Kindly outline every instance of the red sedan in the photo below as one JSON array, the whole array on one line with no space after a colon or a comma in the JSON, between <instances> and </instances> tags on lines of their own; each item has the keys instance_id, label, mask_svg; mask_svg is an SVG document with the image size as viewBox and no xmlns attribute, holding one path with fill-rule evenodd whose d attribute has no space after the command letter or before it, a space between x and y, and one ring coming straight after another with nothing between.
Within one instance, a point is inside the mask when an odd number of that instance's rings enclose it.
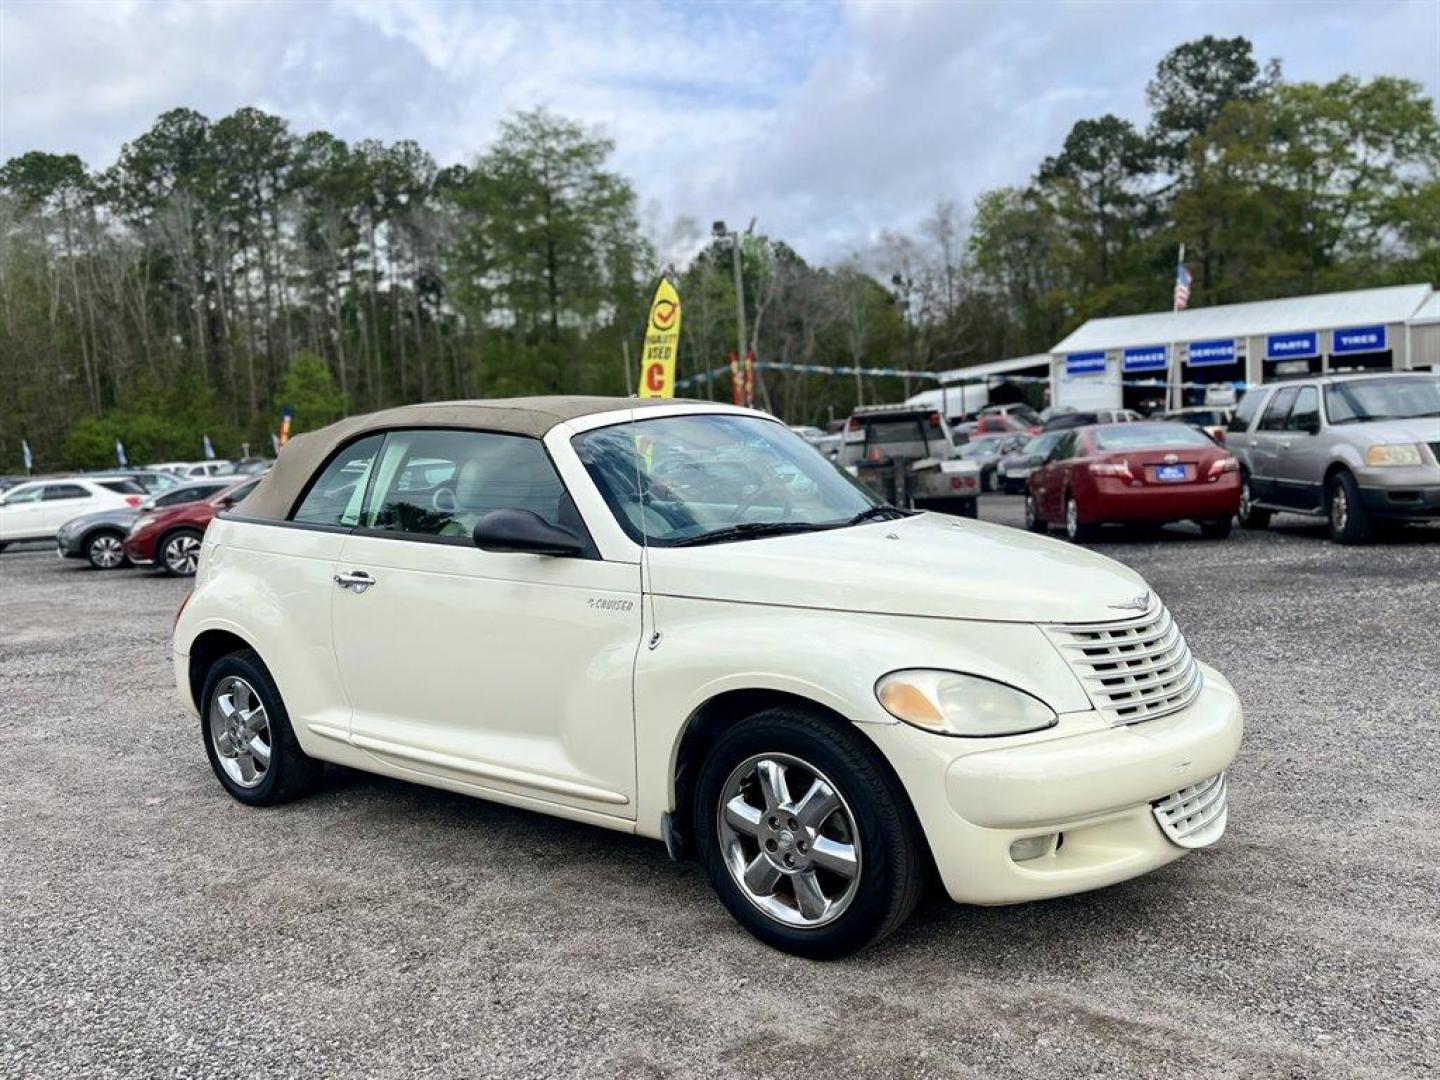
<instances>
[{"instance_id":1,"label":"red sedan","mask_svg":"<svg viewBox=\"0 0 1440 1080\"><path fill-rule=\"evenodd\" d=\"M124 553L136 566L151 566L157 563L170 575L187 577L195 574L205 529L216 514L241 502L261 482L259 477L246 477L208 499L178 505L143 515L134 522L124 542Z\"/></svg>"},{"instance_id":2,"label":"red sedan","mask_svg":"<svg viewBox=\"0 0 1440 1080\"><path fill-rule=\"evenodd\" d=\"M1227 537L1239 505L1240 477L1237 460L1196 428L1177 422L1142 422L1078 428L1068 432L1053 448L1045 463L1031 473L1026 501L1026 525L1032 532L1046 532L1051 523L1062 524L1073 542L1093 539L1102 523L1162 523L1194 519L1207 539Z\"/></svg>"}]
</instances>

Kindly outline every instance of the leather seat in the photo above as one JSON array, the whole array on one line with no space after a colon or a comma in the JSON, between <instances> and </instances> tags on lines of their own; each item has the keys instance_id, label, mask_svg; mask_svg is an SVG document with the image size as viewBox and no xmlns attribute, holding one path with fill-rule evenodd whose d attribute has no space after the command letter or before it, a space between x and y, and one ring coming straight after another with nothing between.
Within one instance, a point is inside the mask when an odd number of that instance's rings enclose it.
<instances>
[{"instance_id":1,"label":"leather seat","mask_svg":"<svg viewBox=\"0 0 1440 1080\"><path fill-rule=\"evenodd\" d=\"M485 440L477 445L479 455L464 462L457 473L454 488L456 506L449 522L441 531L441 535L469 535L481 517L496 509L529 509L550 523L564 524L561 519L566 510L561 507L563 488L548 459L538 444L529 440L508 438L501 440Z\"/></svg>"}]
</instances>

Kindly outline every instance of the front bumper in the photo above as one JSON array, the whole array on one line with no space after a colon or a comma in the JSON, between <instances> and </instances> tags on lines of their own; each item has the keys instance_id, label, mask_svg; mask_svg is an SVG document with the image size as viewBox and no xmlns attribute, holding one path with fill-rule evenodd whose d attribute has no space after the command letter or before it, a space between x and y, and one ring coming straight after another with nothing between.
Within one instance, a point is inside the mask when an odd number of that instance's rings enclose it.
<instances>
[{"instance_id":1,"label":"front bumper","mask_svg":"<svg viewBox=\"0 0 1440 1080\"><path fill-rule=\"evenodd\" d=\"M1222 773L1235 757L1243 730L1242 709L1233 690L1221 674L1201 664L1205 684L1193 704L1175 714L1125 727L1112 727L1095 713L1066 713L1055 728L994 743L988 740L962 740L926 733L906 725L865 726L908 790L948 893L955 901L979 904L1005 904L1054 897L1106 886L1164 866L1188 850L1165 837L1151 804ZM1015 841L1059 833L1059 845L1040 857L1018 861L1010 853ZM1210 834L1216 838L1224 826L1223 816Z\"/></svg>"},{"instance_id":2,"label":"front bumper","mask_svg":"<svg viewBox=\"0 0 1440 1080\"><path fill-rule=\"evenodd\" d=\"M1387 486L1381 487L1362 486L1360 490L1362 502L1366 510L1375 516L1403 520L1425 520L1440 519L1440 485L1424 486Z\"/></svg>"}]
</instances>

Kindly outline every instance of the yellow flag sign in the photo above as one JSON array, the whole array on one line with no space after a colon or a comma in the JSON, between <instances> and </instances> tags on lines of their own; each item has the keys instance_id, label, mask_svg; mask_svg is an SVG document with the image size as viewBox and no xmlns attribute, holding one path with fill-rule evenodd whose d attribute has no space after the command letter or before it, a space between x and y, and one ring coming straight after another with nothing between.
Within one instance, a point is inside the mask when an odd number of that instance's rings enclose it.
<instances>
[{"instance_id":1,"label":"yellow flag sign","mask_svg":"<svg viewBox=\"0 0 1440 1080\"><path fill-rule=\"evenodd\" d=\"M681 308L679 295L668 280L661 280L650 309L641 361L639 396L643 398L670 398L674 396L677 357L681 320Z\"/></svg>"}]
</instances>

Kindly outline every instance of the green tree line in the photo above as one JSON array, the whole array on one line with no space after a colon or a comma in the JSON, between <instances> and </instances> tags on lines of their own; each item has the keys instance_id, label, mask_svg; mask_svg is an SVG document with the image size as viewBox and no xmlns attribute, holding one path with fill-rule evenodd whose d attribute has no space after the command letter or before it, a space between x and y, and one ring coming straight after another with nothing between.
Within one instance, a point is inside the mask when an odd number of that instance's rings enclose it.
<instances>
[{"instance_id":1,"label":"green tree line","mask_svg":"<svg viewBox=\"0 0 1440 1080\"><path fill-rule=\"evenodd\" d=\"M266 450L284 404L302 431L344 414L409 401L551 392L623 394L631 390L648 299L660 272L676 273L684 306L680 376L721 369L736 344L731 239L709 241L681 268L662 268L631 182L612 168L613 143L601 133L540 109L512 115L470 164L442 167L416 142L344 141L325 131L296 133L284 118L246 107L215 121L183 107L164 114L99 171L72 155L29 152L0 165L0 470L17 469L23 437L42 467L107 465L120 438L133 459L197 456L206 433L222 454ZM1087 317L1168 308L1178 243L1187 243L1197 305L1440 277L1440 139L1434 105L1414 83L1392 78L1289 84L1274 62L1262 68L1247 40L1205 38L1172 50L1149 85L1150 122L1143 128L1114 116L1080 120L1027 184L983 193L969 211L943 199L914 231L885 231L880 243L829 266L813 266L780 237L741 237L748 347L762 360L940 370L1044 349ZM792 422L816 422L920 388L902 381L766 372L760 379L761 404ZM694 382L687 394L729 397L729 379Z\"/></svg>"}]
</instances>

